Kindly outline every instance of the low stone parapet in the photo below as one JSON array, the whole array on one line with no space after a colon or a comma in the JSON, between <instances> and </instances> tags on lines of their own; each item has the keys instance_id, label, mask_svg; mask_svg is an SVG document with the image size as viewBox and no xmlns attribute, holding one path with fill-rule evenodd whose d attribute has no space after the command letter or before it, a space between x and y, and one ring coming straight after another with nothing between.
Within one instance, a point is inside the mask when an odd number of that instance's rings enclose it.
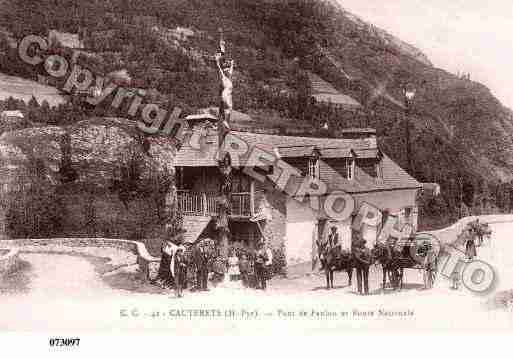
<instances>
[{"instance_id":1,"label":"low stone parapet","mask_svg":"<svg viewBox=\"0 0 513 359\"><path fill-rule=\"evenodd\" d=\"M4 276L14 272L17 269L18 265L19 250L16 248L8 248L4 249L0 248L0 278L4 277Z\"/></svg>"}]
</instances>

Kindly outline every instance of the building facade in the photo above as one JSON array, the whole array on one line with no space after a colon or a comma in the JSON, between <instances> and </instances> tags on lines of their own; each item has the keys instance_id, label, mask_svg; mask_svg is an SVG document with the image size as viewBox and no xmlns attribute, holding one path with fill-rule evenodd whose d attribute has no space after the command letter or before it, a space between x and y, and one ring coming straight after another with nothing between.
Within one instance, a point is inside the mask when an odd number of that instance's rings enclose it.
<instances>
[{"instance_id":1,"label":"building facade","mask_svg":"<svg viewBox=\"0 0 513 359\"><path fill-rule=\"evenodd\" d=\"M320 237L325 237L332 226L337 227L343 247L349 248L355 235L354 221L360 207L366 203L397 218L398 226L409 224L416 231L418 210L416 204L417 193L422 185L409 175L378 148L375 131L371 129L350 129L342 132L342 138L322 138L285 136L237 131L230 132L249 150L256 148L274 156L277 160L263 165L258 156L244 155L240 161L234 161L230 220L231 245L253 248L260 241L266 241L274 251L282 252L288 266L310 261L314 250L313 242ZM189 133L174 159L177 176L177 200L184 214L184 224L187 230L186 238L187 242L194 242L204 237L215 237L216 202L220 181L216 157L218 149L217 134L211 117L204 120L195 115L189 125ZM311 203L317 200L322 204L331 193L347 193L355 204L345 220L333 220L324 210L315 208ZM358 229L370 247L376 242L380 226L364 225ZM280 175L280 163L285 164L295 172L288 180L284 188L275 181ZM305 180L309 184L322 182L325 186L324 194L304 193Z\"/></svg>"}]
</instances>

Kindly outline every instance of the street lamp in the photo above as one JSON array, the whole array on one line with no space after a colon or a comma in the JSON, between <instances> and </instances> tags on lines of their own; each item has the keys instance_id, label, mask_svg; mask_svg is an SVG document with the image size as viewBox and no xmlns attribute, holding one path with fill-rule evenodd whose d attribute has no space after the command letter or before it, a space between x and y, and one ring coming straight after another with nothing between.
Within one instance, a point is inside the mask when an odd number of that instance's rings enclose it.
<instances>
[{"instance_id":1,"label":"street lamp","mask_svg":"<svg viewBox=\"0 0 513 359\"><path fill-rule=\"evenodd\" d=\"M459 189L459 218L462 218L462 212L463 194L463 180L461 176L458 177Z\"/></svg>"},{"instance_id":2,"label":"street lamp","mask_svg":"<svg viewBox=\"0 0 513 359\"><path fill-rule=\"evenodd\" d=\"M406 87L403 91L405 97L407 102L407 106L412 102L416 94L416 90L414 88L406 89Z\"/></svg>"},{"instance_id":3,"label":"street lamp","mask_svg":"<svg viewBox=\"0 0 513 359\"><path fill-rule=\"evenodd\" d=\"M407 165L407 171L411 173L412 169L412 163L411 152L409 120L410 110L412 104L416 93L416 89L411 86L405 86L403 89L404 100L405 106L405 120L404 118L405 125L406 143Z\"/></svg>"}]
</instances>

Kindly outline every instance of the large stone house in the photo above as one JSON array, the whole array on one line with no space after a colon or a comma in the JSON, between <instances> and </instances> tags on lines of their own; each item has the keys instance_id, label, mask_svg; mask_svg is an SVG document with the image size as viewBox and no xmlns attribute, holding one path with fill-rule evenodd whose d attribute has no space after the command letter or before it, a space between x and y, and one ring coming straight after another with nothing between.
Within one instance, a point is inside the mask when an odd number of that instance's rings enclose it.
<instances>
[{"instance_id":1,"label":"large stone house","mask_svg":"<svg viewBox=\"0 0 513 359\"><path fill-rule=\"evenodd\" d=\"M296 170L296 175L290 177L285 191L272 180L279 170L277 163L264 166L252 156L247 156L246 161L234 161L230 222L231 245L252 247L263 238L275 251L283 251L288 265L311 261L313 240L327 233L328 227L337 226L343 247L350 247L354 231L352 224L362 203L367 203L394 216L403 224L407 223L417 230L417 216L416 197L421 185L378 148L374 129L348 129L342 132L341 138L319 138L273 135L238 131L231 131L231 135L235 136L250 148L260 148ZM203 237L215 237L216 200L220 182L220 175L217 164L218 139L214 123L215 117L208 115L189 116L189 134L174 158L178 203L184 214L187 242L193 242ZM354 208L345 220L334 220L322 210L313 209L309 197L300 195L293 187L300 188L302 180L314 178L326 184L326 195L341 192L349 194L354 200ZM379 228L366 225L359 229L369 245L375 243ZM252 170L263 176L264 180L249 174ZM198 133L203 133L205 137L197 137Z\"/></svg>"}]
</instances>

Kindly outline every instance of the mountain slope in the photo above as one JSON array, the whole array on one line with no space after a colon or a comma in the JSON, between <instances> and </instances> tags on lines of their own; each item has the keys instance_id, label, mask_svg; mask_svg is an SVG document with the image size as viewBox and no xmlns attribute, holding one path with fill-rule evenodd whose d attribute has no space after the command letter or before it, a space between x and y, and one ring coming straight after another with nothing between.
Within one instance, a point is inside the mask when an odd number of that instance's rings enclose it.
<instances>
[{"instance_id":1,"label":"mountain slope","mask_svg":"<svg viewBox=\"0 0 513 359\"><path fill-rule=\"evenodd\" d=\"M18 37L25 33L44 32L49 29L73 32L86 29L90 37L86 42L95 59L94 66L106 72L124 67L147 87L154 87L168 99L171 105L189 106L192 110L216 105L218 101L217 75L212 56L216 50L219 28L223 28L230 54L236 60L234 98L235 108L243 112L278 113L284 120L291 118L309 123L314 134L326 120L333 132L346 126L375 126L383 148L393 159L406 167L405 122L402 89L406 82L416 87L417 94L409 115L412 136L413 166L410 172L422 181L438 181L446 191L445 201L451 206L458 194L453 185L460 180L479 189L481 183L513 180L513 115L481 84L460 78L441 69L434 68L429 60L421 51L360 19L333 1L309 0L138 0L97 0L94 4L73 0L25 0L21 6L18 1L5 0L9 5L1 20L3 24ZM311 92L306 75L309 70L329 82L339 92L350 96L363 105L363 109L355 111L342 111L306 101ZM189 35L179 38L175 34L186 31Z\"/></svg>"}]
</instances>

